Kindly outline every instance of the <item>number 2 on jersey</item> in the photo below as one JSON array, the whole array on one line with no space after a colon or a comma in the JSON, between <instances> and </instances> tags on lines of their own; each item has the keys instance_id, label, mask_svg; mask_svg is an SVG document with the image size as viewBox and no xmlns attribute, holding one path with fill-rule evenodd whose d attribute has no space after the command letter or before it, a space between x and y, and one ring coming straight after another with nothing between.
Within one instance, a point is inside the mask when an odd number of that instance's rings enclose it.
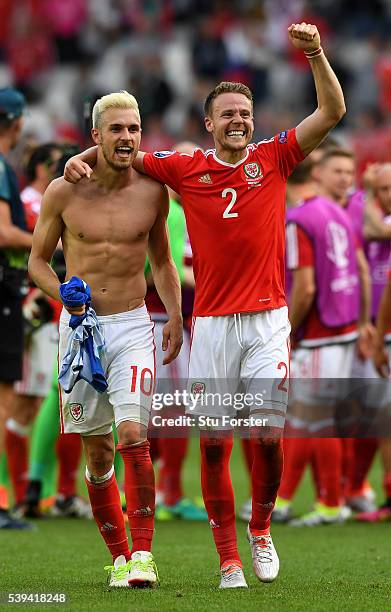
<instances>
[{"instance_id":1,"label":"number 2 on jersey","mask_svg":"<svg viewBox=\"0 0 391 612\"><path fill-rule=\"evenodd\" d=\"M223 215L223 219L239 217L237 212L231 212L231 211L235 204L237 199L237 193L235 189L231 188L227 188L222 191L222 197L225 198L228 196L231 196L231 199L228 205L224 211Z\"/></svg>"}]
</instances>

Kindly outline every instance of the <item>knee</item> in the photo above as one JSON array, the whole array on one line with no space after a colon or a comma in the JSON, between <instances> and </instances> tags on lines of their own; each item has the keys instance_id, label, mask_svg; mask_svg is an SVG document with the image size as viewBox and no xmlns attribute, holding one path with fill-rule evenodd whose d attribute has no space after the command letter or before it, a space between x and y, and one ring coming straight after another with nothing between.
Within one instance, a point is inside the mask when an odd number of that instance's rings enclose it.
<instances>
[{"instance_id":1,"label":"knee","mask_svg":"<svg viewBox=\"0 0 391 612\"><path fill-rule=\"evenodd\" d=\"M12 418L22 426L29 426L34 420L39 408L40 404L38 398L30 396L22 395L16 395L14 403L13 402Z\"/></svg>"},{"instance_id":2,"label":"knee","mask_svg":"<svg viewBox=\"0 0 391 612\"><path fill-rule=\"evenodd\" d=\"M147 432L146 427L139 423L128 421L124 421L118 425L117 429L119 445L120 444L123 446L128 446L140 443L147 439Z\"/></svg>"},{"instance_id":3,"label":"knee","mask_svg":"<svg viewBox=\"0 0 391 612\"><path fill-rule=\"evenodd\" d=\"M233 439L229 438L211 438L201 438L201 450L202 454L205 458L207 463L211 465L216 464L220 464L225 457L229 457L232 449L233 443Z\"/></svg>"},{"instance_id":4,"label":"knee","mask_svg":"<svg viewBox=\"0 0 391 612\"><path fill-rule=\"evenodd\" d=\"M103 442L100 446L97 445L86 447L86 454L87 466L90 473L96 476L102 476L108 473L112 466L114 461L114 450L113 445L107 442Z\"/></svg>"},{"instance_id":5,"label":"knee","mask_svg":"<svg viewBox=\"0 0 391 612\"><path fill-rule=\"evenodd\" d=\"M268 453L279 453L282 449L282 442L280 437L258 437L253 439L253 444L257 447L262 451Z\"/></svg>"}]
</instances>

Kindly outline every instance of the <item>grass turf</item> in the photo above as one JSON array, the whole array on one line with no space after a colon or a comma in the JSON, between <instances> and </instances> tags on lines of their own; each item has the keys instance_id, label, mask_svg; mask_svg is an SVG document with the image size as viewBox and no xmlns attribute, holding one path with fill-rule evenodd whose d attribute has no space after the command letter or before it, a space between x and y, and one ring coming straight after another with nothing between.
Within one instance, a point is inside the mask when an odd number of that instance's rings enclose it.
<instances>
[{"instance_id":1,"label":"grass turf","mask_svg":"<svg viewBox=\"0 0 391 612\"><path fill-rule=\"evenodd\" d=\"M222 610L238 612L263 608L270 610L376 610L389 609L391 594L389 576L391 565L390 528L390 524L368 525L350 523L343 525L296 529L285 526L273 526L273 536L281 561L281 574L273 584L260 584L252 573L249 547L245 539L245 523L238 522L239 545L249 586L249 590L219 591L217 587L219 582L218 562L209 528L206 523L158 522L154 550L160 573L161 585L158 590L106 590L103 568L110 560L94 523L86 521L53 519L37 522L35 532L0 532L0 592L59 592L68 594L69 603L65 608L76 612L86 610L109 611L123 608L142 612L157 610L161 612ZM247 479L238 447L232 459L232 472L239 507L247 495ZM199 495L197 449L194 439L184 475L186 492L191 495ZM307 476L297 496L296 511L304 511L312 502L311 486ZM14 606L19 610L43 610L53 606L37 604ZM375 468L373 475L374 486L379 487L380 470Z\"/></svg>"}]
</instances>

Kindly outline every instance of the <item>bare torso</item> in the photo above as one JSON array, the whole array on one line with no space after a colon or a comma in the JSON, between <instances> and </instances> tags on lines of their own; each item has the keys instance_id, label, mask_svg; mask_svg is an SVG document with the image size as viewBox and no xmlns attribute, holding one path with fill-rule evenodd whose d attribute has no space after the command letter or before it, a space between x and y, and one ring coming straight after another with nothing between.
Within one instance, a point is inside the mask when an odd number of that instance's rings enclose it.
<instances>
[{"instance_id":1,"label":"bare torso","mask_svg":"<svg viewBox=\"0 0 391 612\"><path fill-rule=\"evenodd\" d=\"M81 278L91 286L92 306L99 315L112 314L131 310L143 304L146 288L144 268L150 230L155 222L162 202L161 196L163 187L157 183L133 170L128 184L117 190L107 190L100 185L96 179L85 179L76 185L64 185L67 195L62 214L64 226L62 240L67 270L67 279L74 275Z\"/></svg>"}]
</instances>

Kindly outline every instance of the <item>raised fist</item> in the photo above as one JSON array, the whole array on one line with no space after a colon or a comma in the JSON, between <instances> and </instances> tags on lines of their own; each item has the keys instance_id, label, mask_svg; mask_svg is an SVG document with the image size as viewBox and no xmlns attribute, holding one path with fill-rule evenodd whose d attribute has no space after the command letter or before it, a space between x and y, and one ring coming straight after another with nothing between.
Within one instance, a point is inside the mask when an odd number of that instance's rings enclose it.
<instances>
[{"instance_id":1,"label":"raised fist","mask_svg":"<svg viewBox=\"0 0 391 612\"><path fill-rule=\"evenodd\" d=\"M317 50L320 46L320 36L317 27L313 25L303 22L300 24L291 24L288 29L288 33L291 41L293 45L297 48L308 52Z\"/></svg>"}]
</instances>

